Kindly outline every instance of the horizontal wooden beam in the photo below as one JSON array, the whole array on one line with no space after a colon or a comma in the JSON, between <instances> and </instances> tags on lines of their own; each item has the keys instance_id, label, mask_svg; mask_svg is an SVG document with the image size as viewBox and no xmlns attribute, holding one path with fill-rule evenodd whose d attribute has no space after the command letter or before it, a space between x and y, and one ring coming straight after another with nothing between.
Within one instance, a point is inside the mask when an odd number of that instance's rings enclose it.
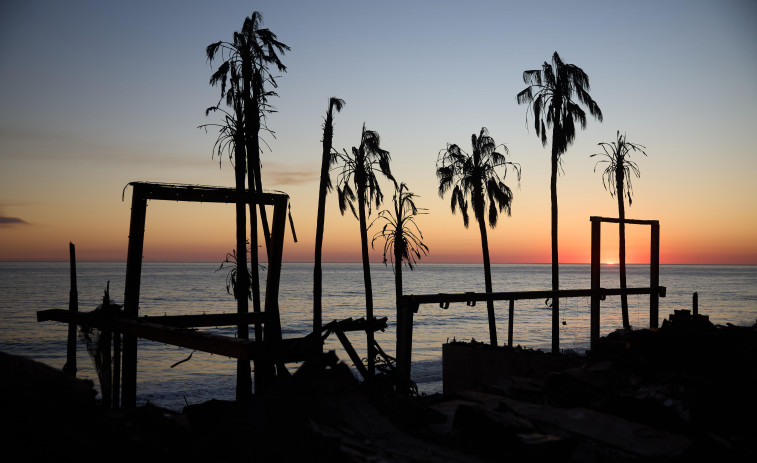
<instances>
[{"instance_id":1,"label":"horizontal wooden beam","mask_svg":"<svg viewBox=\"0 0 757 463\"><path fill-rule=\"evenodd\" d=\"M651 220L629 219L624 219L624 223L631 224L650 225L659 224L659 220ZM594 222L598 222L619 223L620 222L619 218L611 218L595 216L591 216L590 221Z\"/></svg>"},{"instance_id":2,"label":"horizontal wooden beam","mask_svg":"<svg viewBox=\"0 0 757 463\"><path fill-rule=\"evenodd\" d=\"M360 318L356 320L351 318L340 320L335 320L322 326L322 331L336 332L338 330L343 332L358 331L365 331L370 328L368 323L367 323L365 318ZM388 317L376 318L374 316L374 321L371 327L373 331L384 331L388 325Z\"/></svg>"},{"instance_id":3,"label":"horizontal wooden beam","mask_svg":"<svg viewBox=\"0 0 757 463\"><path fill-rule=\"evenodd\" d=\"M138 319L142 321L178 327L204 327L235 326L241 324L248 324L265 323L266 314L262 312L250 312L243 314L230 313L212 314L164 316L143 316Z\"/></svg>"},{"instance_id":4,"label":"horizontal wooden beam","mask_svg":"<svg viewBox=\"0 0 757 463\"><path fill-rule=\"evenodd\" d=\"M255 342L197 331L138 321L123 319L116 319L111 322L113 330L118 332L153 341L191 349L232 358L243 358L252 359L254 356Z\"/></svg>"},{"instance_id":5,"label":"horizontal wooden beam","mask_svg":"<svg viewBox=\"0 0 757 463\"><path fill-rule=\"evenodd\" d=\"M186 321L206 317L220 317L224 319L233 320L236 314L195 315L171 317L142 317L138 320L130 320L122 318L116 318L94 312L84 313L58 309L37 311L37 321L55 321L89 326L102 330L108 330L162 343L233 358L245 358L253 360L266 357L275 362L297 362L302 361L319 352L318 348L320 344L317 337L310 336L280 340L274 351L264 344L262 348L254 341L239 339L153 322L160 319L166 320L186 318ZM250 317L249 320L255 320L255 314L245 314L241 318Z\"/></svg>"},{"instance_id":6,"label":"horizontal wooden beam","mask_svg":"<svg viewBox=\"0 0 757 463\"><path fill-rule=\"evenodd\" d=\"M435 303L443 303L464 302L468 303L492 300L515 300L559 298L578 297L591 297L593 293L592 289L553 290L534 291L480 293L474 292L445 294L447 293L419 295L404 295L399 298L401 302L413 305ZM624 290L617 288L601 288L597 291L603 299L607 296L625 294L634 295L655 293L662 297L666 296L666 287L661 286L657 288L628 288Z\"/></svg>"},{"instance_id":7,"label":"horizontal wooden beam","mask_svg":"<svg viewBox=\"0 0 757 463\"><path fill-rule=\"evenodd\" d=\"M266 314L262 312L253 312L244 314L229 313L192 315L162 316L143 316L138 319L141 321L181 328L228 326L235 326L239 324L246 324L265 323ZM61 309L52 309L37 312L37 321L54 321L79 324L89 324L94 326L93 317L97 317L96 312L82 313Z\"/></svg>"},{"instance_id":8,"label":"horizontal wooden beam","mask_svg":"<svg viewBox=\"0 0 757 463\"><path fill-rule=\"evenodd\" d=\"M151 200L163 200L189 202L224 203L234 203L238 202L274 205L282 203L285 205L288 200L288 195L284 193L276 193L270 192L262 193L246 190L241 195L234 188L194 185L141 182L132 182L128 184L134 188L133 196Z\"/></svg>"}]
</instances>

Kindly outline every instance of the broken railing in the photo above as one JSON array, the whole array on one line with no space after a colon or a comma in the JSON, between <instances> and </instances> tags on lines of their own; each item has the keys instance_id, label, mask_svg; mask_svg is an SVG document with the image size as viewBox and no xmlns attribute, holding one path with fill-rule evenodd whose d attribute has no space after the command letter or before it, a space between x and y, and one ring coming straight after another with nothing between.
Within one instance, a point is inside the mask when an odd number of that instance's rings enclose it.
<instances>
[{"instance_id":1,"label":"broken railing","mask_svg":"<svg viewBox=\"0 0 757 463\"><path fill-rule=\"evenodd\" d=\"M590 341L592 349L599 338L600 318L600 302L610 295L635 295L650 294L650 328L656 329L658 325L659 297L665 297L667 288L659 285L659 261L660 226L657 220L624 219L624 223L638 225L647 225L651 226L650 245L650 287L628 288L602 288L600 271L601 227L602 222L619 223L621 219L591 216L591 289L578 289L510 292L480 293L471 292L450 294L404 295L399 297L398 306L396 358L397 364L397 389L406 391L410 384L410 373L412 358L413 317L418 311L421 304L439 303L442 308L448 308L450 303L466 302L469 306L482 301L509 301L508 334L508 345L512 347L512 339L514 319L514 300L551 299L578 297L591 297L590 322ZM559 353L559 313L553 309L552 320L552 352Z\"/></svg>"}]
</instances>

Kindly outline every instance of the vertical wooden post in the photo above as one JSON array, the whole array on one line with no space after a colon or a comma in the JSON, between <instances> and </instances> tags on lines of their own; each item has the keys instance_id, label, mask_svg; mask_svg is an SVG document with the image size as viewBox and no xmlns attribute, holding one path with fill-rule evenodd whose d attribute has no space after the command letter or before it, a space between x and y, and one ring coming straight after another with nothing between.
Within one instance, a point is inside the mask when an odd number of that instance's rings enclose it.
<instances>
[{"instance_id":1,"label":"vertical wooden post","mask_svg":"<svg viewBox=\"0 0 757 463\"><path fill-rule=\"evenodd\" d=\"M275 352L282 338L280 317L278 301L281 270L288 198L286 197L275 202L271 227L270 247L268 251L269 260L268 265L264 310L266 317L263 336L266 352ZM262 362L267 364L255 365L256 392L264 390L268 385L274 374L273 365ZM278 365L278 370L283 370L285 365Z\"/></svg>"},{"instance_id":2,"label":"vertical wooden post","mask_svg":"<svg viewBox=\"0 0 757 463\"><path fill-rule=\"evenodd\" d=\"M595 342L599 339L600 327L600 308L601 270L600 256L601 248L601 221L599 217L591 217L591 290L590 329L590 348L594 350Z\"/></svg>"},{"instance_id":3,"label":"vertical wooden post","mask_svg":"<svg viewBox=\"0 0 757 463\"><path fill-rule=\"evenodd\" d=\"M121 362L121 334L117 331L113 331L113 364L112 387L112 402L111 407L115 409L119 408L120 400Z\"/></svg>"},{"instance_id":4,"label":"vertical wooden post","mask_svg":"<svg viewBox=\"0 0 757 463\"><path fill-rule=\"evenodd\" d=\"M144 242L145 221L147 201L143 194L142 187L138 185L133 185L133 191L127 260L124 302L124 315L127 319L136 320L138 316L138 308L140 292L142 257ZM137 342L137 337L133 335L123 335L122 376L123 381L122 394L122 407L127 408L136 408Z\"/></svg>"},{"instance_id":5,"label":"vertical wooden post","mask_svg":"<svg viewBox=\"0 0 757 463\"><path fill-rule=\"evenodd\" d=\"M698 315L698 294L699 293L695 292L693 294L693 302L692 311L694 316Z\"/></svg>"},{"instance_id":6,"label":"vertical wooden post","mask_svg":"<svg viewBox=\"0 0 757 463\"><path fill-rule=\"evenodd\" d=\"M513 338L514 316L514 299L510 299L509 302L508 325L508 346L511 347L513 346Z\"/></svg>"},{"instance_id":7,"label":"vertical wooden post","mask_svg":"<svg viewBox=\"0 0 757 463\"><path fill-rule=\"evenodd\" d=\"M63 368L63 372L70 376L75 377L77 369L76 354L77 328L77 324L72 322L68 326L67 353L67 361ZM70 284L69 307L69 311L74 312L78 312L78 293L76 271L76 265L75 248L74 244L69 242L70 262Z\"/></svg>"},{"instance_id":8,"label":"vertical wooden post","mask_svg":"<svg viewBox=\"0 0 757 463\"><path fill-rule=\"evenodd\" d=\"M411 366L412 344L413 318L414 313L418 308L418 304L409 301L408 297L402 296L399 301L398 309L396 359L397 365L397 376L395 388L399 392L406 395L409 391Z\"/></svg>"},{"instance_id":9,"label":"vertical wooden post","mask_svg":"<svg viewBox=\"0 0 757 463\"><path fill-rule=\"evenodd\" d=\"M660 230L659 221L652 221L651 228L650 265L650 285L651 289L650 298L650 329L658 329L659 296L659 258L660 236Z\"/></svg>"}]
</instances>

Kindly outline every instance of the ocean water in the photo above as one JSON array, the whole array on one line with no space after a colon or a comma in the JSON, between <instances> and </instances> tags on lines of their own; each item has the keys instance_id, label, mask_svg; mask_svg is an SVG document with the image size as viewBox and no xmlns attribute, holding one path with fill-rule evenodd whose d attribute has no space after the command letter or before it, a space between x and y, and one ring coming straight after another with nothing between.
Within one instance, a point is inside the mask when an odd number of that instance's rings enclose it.
<instances>
[{"instance_id":1,"label":"ocean water","mask_svg":"<svg viewBox=\"0 0 757 463\"><path fill-rule=\"evenodd\" d=\"M65 364L67 325L55 322L36 322L36 311L48 309L67 309L70 285L68 262L0 262L0 350L38 360L59 369ZM138 403L150 403L174 410L211 399L233 399L235 383L235 360L140 339L138 357ZM691 309L693 292L699 294L699 311L716 324L753 325L757 319L757 266L711 266L661 265L660 284L667 287L667 297L660 299L660 321L677 309ZM234 312L237 306L225 287L226 272L213 263L143 263L140 315L187 314ZM422 393L441 392L441 345L450 340L489 340L485 303L471 307L461 303L442 310L438 305L423 305L415 316L412 377ZM310 331L312 324L312 263L285 263L282 268L279 300L284 338L302 336ZM361 264L323 264L323 322L364 316L364 290ZM414 272L405 271L404 294L427 294L484 291L483 267L475 264L419 264ZM100 304L105 287L109 282L111 298L120 305L123 301L125 263L76 263L80 311L88 311ZM551 345L551 310L541 299L515 302L513 343L524 347L549 350ZM549 264L493 264L493 291L549 290L552 273ZM395 352L395 317L393 269L382 264L373 264L372 270L375 316L389 318L388 330L376 333L376 339L390 356ZM561 299L560 348L584 352L589 346L589 298ZM561 265L561 289L589 289L590 269L587 264ZM621 327L620 297L609 297L601 306L601 335ZM649 326L649 296L629 296L629 317L634 328ZM630 287L650 286L648 265L629 265L627 282ZM82 341L78 348L78 376L96 381L96 373ZM499 343L507 343L508 302L495 303ZM618 287L618 266L602 266L602 287ZM342 361L351 362L334 335L326 341L326 349L334 350ZM356 332L347 333L358 353L365 355L365 337ZM214 334L235 336L236 327L208 328ZM171 369L173 364L193 354L191 359ZM264 288L265 270L260 277Z\"/></svg>"}]
</instances>

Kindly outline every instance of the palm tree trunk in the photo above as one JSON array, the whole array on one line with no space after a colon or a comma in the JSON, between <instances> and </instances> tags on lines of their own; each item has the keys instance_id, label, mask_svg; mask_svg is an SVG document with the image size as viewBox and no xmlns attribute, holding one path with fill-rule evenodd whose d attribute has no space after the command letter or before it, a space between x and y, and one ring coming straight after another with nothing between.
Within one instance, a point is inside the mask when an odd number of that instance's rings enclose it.
<instances>
[{"instance_id":1,"label":"palm tree trunk","mask_svg":"<svg viewBox=\"0 0 757 463\"><path fill-rule=\"evenodd\" d=\"M616 171L616 187L618 203L619 217L619 246L620 286L621 290L625 291L627 286L626 275L625 229L625 212L623 195L624 173L622 169L623 163L621 158L618 163L619 168ZM621 298L622 320L624 330L630 329L628 309L628 300L626 292L621 292Z\"/></svg>"},{"instance_id":2,"label":"palm tree trunk","mask_svg":"<svg viewBox=\"0 0 757 463\"><path fill-rule=\"evenodd\" d=\"M237 301L237 307L238 314L246 314L249 310L248 302L249 280L247 265L246 238L246 207L245 202L239 200L236 204L236 274L235 297ZM251 369L249 360L243 359L237 359L237 377L236 396L237 400L249 398L252 392L251 385ZM235 149L235 170L236 190L240 197L244 196L245 178L245 165L243 144L239 144ZM239 339L249 339L249 332L248 325L239 323L237 335Z\"/></svg>"},{"instance_id":3,"label":"palm tree trunk","mask_svg":"<svg viewBox=\"0 0 757 463\"><path fill-rule=\"evenodd\" d=\"M366 331L368 366L367 370L368 374L367 381L372 381L375 370L375 357L373 323L373 305L372 288L368 247L367 230L367 223L365 211L365 188L358 187L357 192L358 196L359 216L361 239L362 258L366 301L366 316L368 327Z\"/></svg>"},{"instance_id":4,"label":"palm tree trunk","mask_svg":"<svg viewBox=\"0 0 757 463\"><path fill-rule=\"evenodd\" d=\"M558 124L555 124L553 132L552 145L550 190L551 200L551 254L552 276L552 291L559 291L559 265L558 242L558 215L557 192L558 150L554 140L559 136ZM559 298L555 295L552 299L552 353L559 353Z\"/></svg>"},{"instance_id":5,"label":"palm tree trunk","mask_svg":"<svg viewBox=\"0 0 757 463\"><path fill-rule=\"evenodd\" d=\"M398 310L399 310L399 302L403 292L402 261L402 245L400 244L402 239L401 232L402 230L399 224L395 235L394 248L394 264L396 303ZM398 313L399 318L399 312Z\"/></svg>"},{"instance_id":6,"label":"palm tree trunk","mask_svg":"<svg viewBox=\"0 0 757 463\"><path fill-rule=\"evenodd\" d=\"M326 197L328 186L328 172L330 164L331 150L333 133L331 105L324 125L323 146L318 204L315 245L313 297L314 306L313 309L313 332L320 333L322 323L322 270L321 266L322 256L322 247L325 224L325 209Z\"/></svg>"},{"instance_id":7,"label":"palm tree trunk","mask_svg":"<svg viewBox=\"0 0 757 463\"><path fill-rule=\"evenodd\" d=\"M259 143L258 138L260 126L258 100L260 91L256 82L253 82L254 76L252 68L252 57L245 53L242 55L243 87L245 142L245 146L247 154L247 165L248 187L249 191L261 192L262 188L258 180L260 163L259 158ZM255 203L251 201L249 205L250 215L250 231L252 295L254 312L261 312L261 302L259 279L259 264L257 210ZM262 342L262 325L256 322L255 327L256 342ZM260 204L261 214L265 213L264 205ZM268 227L266 222L264 229Z\"/></svg>"},{"instance_id":8,"label":"palm tree trunk","mask_svg":"<svg viewBox=\"0 0 757 463\"><path fill-rule=\"evenodd\" d=\"M479 220L478 220L481 237L483 260L485 275L485 289L486 293L492 293L492 286L491 269L488 242L488 237L486 227L486 223L483 217L483 213L482 212ZM487 301L487 311L490 335L490 342L492 346L497 346L497 336L496 325L493 300L489 299Z\"/></svg>"}]
</instances>

